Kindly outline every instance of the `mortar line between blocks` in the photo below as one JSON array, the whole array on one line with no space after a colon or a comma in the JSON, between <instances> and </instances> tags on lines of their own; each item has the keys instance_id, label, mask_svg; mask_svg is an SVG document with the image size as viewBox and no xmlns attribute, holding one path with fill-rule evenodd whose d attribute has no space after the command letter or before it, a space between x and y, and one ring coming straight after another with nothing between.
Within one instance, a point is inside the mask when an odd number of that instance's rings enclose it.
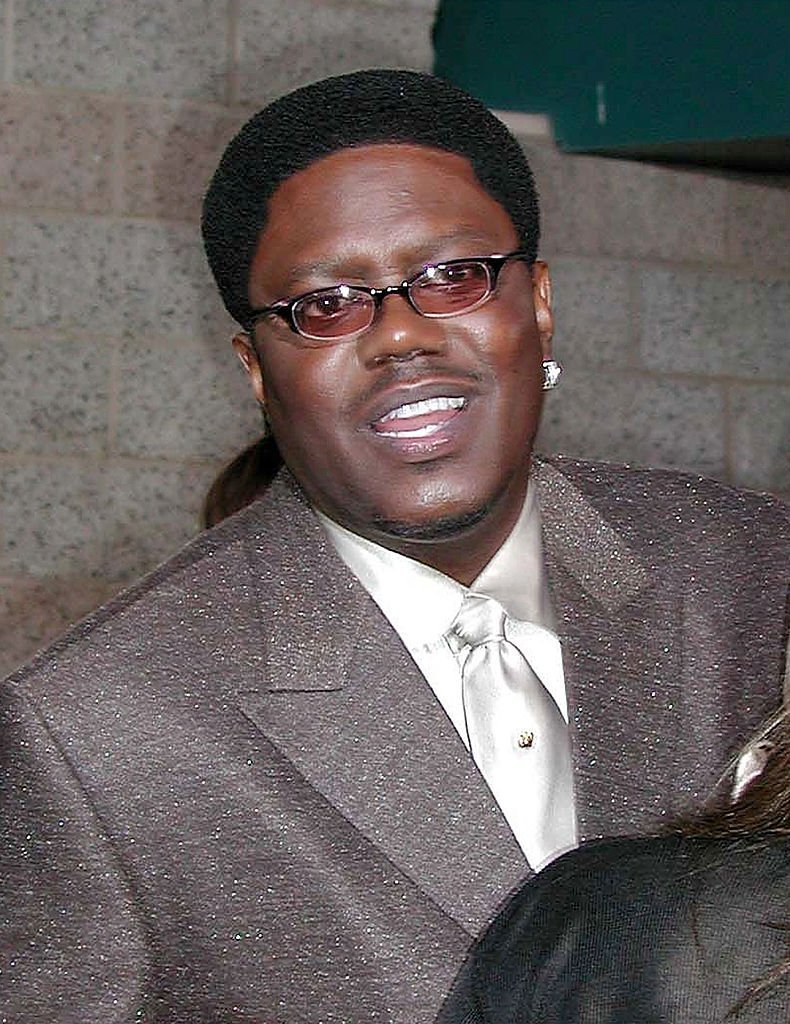
<instances>
[{"instance_id":1,"label":"mortar line between blocks","mask_svg":"<svg viewBox=\"0 0 790 1024\"><path fill-rule=\"evenodd\" d=\"M110 351L107 410L107 456L112 457L116 449L119 407L120 369L120 351L118 345L112 345Z\"/></svg>"},{"instance_id":2,"label":"mortar line between blocks","mask_svg":"<svg viewBox=\"0 0 790 1024\"><path fill-rule=\"evenodd\" d=\"M3 58L4 66L3 79L6 84L12 84L14 79L14 38L15 16L15 0L6 0L4 23L4 46Z\"/></svg>"},{"instance_id":3,"label":"mortar line between blocks","mask_svg":"<svg viewBox=\"0 0 790 1024\"><path fill-rule=\"evenodd\" d=\"M124 194L126 179L126 169L124 157L124 145L127 133L127 121L126 108L123 102L119 101L115 106L113 119L112 170L112 182L111 199L113 214L122 215L124 210Z\"/></svg>"},{"instance_id":4,"label":"mortar line between blocks","mask_svg":"<svg viewBox=\"0 0 790 1024\"><path fill-rule=\"evenodd\" d=\"M241 44L239 29L240 21L239 0L228 0L226 34L226 56L227 62L225 80L225 104L230 107L237 103L240 90L239 75L240 51Z\"/></svg>"}]
</instances>

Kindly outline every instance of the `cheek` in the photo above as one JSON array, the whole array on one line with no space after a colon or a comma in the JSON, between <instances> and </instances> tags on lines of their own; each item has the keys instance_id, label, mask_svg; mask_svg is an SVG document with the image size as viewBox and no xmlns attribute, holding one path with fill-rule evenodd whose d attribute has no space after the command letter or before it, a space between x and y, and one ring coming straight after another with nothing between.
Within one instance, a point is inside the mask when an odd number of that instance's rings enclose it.
<instances>
[{"instance_id":1,"label":"cheek","mask_svg":"<svg viewBox=\"0 0 790 1024\"><path fill-rule=\"evenodd\" d=\"M475 324L467 335L467 343L473 346L476 358L482 369L490 373L506 391L511 387L530 390L540 380L541 346L531 306L528 312L522 311L508 313L501 308Z\"/></svg>"},{"instance_id":2,"label":"cheek","mask_svg":"<svg viewBox=\"0 0 790 1024\"><path fill-rule=\"evenodd\" d=\"M345 356L337 349L325 350L295 349L287 353L274 351L262 361L263 376L269 415L274 425L279 425L290 432L310 432L312 425L328 421L336 421L342 401L342 382L349 375L340 368Z\"/></svg>"}]
</instances>

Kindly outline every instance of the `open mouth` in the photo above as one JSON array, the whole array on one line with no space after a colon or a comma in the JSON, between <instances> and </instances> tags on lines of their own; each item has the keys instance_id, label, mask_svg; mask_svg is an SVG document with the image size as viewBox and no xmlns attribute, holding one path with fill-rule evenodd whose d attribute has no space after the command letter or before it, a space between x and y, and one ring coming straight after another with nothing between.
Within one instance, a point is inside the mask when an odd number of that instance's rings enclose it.
<instances>
[{"instance_id":1,"label":"open mouth","mask_svg":"<svg viewBox=\"0 0 790 1024\"><path fill-rule=\"evenodd\" d=\"M466 404L467 399L457 396L437 396L421 400L402 404L381 417L372 424L374 431L382 436L406 440L426 438L438 432L457 416Z\"/></svg>"}]
</instances>

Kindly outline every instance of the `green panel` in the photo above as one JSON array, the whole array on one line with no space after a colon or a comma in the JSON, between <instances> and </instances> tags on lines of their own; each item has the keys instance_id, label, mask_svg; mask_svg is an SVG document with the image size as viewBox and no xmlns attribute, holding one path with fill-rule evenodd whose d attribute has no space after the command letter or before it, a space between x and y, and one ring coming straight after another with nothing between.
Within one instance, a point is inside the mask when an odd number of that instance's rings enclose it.
<instances>
[{"instance_id":1,"label":"green panel","mask_svg":"<svg viewBox=\"0 0 790 1024\"><path fill-rule=\"evenodd\" d=\"M569 150L602 149L683 141L740 139L790 136L790 0L556 0L443 0L435 28L436 73L466 88L495 109L550 114L558 142Z\"/></svg>"}]
</instances>

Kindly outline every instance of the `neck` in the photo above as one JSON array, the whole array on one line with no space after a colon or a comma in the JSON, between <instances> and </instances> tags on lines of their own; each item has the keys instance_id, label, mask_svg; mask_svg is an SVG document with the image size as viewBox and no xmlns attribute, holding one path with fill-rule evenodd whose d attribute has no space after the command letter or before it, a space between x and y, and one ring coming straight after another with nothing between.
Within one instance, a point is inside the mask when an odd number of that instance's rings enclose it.
<instances>
[{"instance_id":1,"label":"neck","mask_svg":"<svg viewBox=\"0 0 790 1024\"><path fill-rule=\"evenodd\" d=\"M526 485L508 501L501 500L489 507L467 515L435 521L427 526L414 527L405 524L381 522L366 530L363 535L382 546L427 565L466 586L474 581L498 551L513 529L521 512L526 493Z\"/></svg>"}]
</instances>

